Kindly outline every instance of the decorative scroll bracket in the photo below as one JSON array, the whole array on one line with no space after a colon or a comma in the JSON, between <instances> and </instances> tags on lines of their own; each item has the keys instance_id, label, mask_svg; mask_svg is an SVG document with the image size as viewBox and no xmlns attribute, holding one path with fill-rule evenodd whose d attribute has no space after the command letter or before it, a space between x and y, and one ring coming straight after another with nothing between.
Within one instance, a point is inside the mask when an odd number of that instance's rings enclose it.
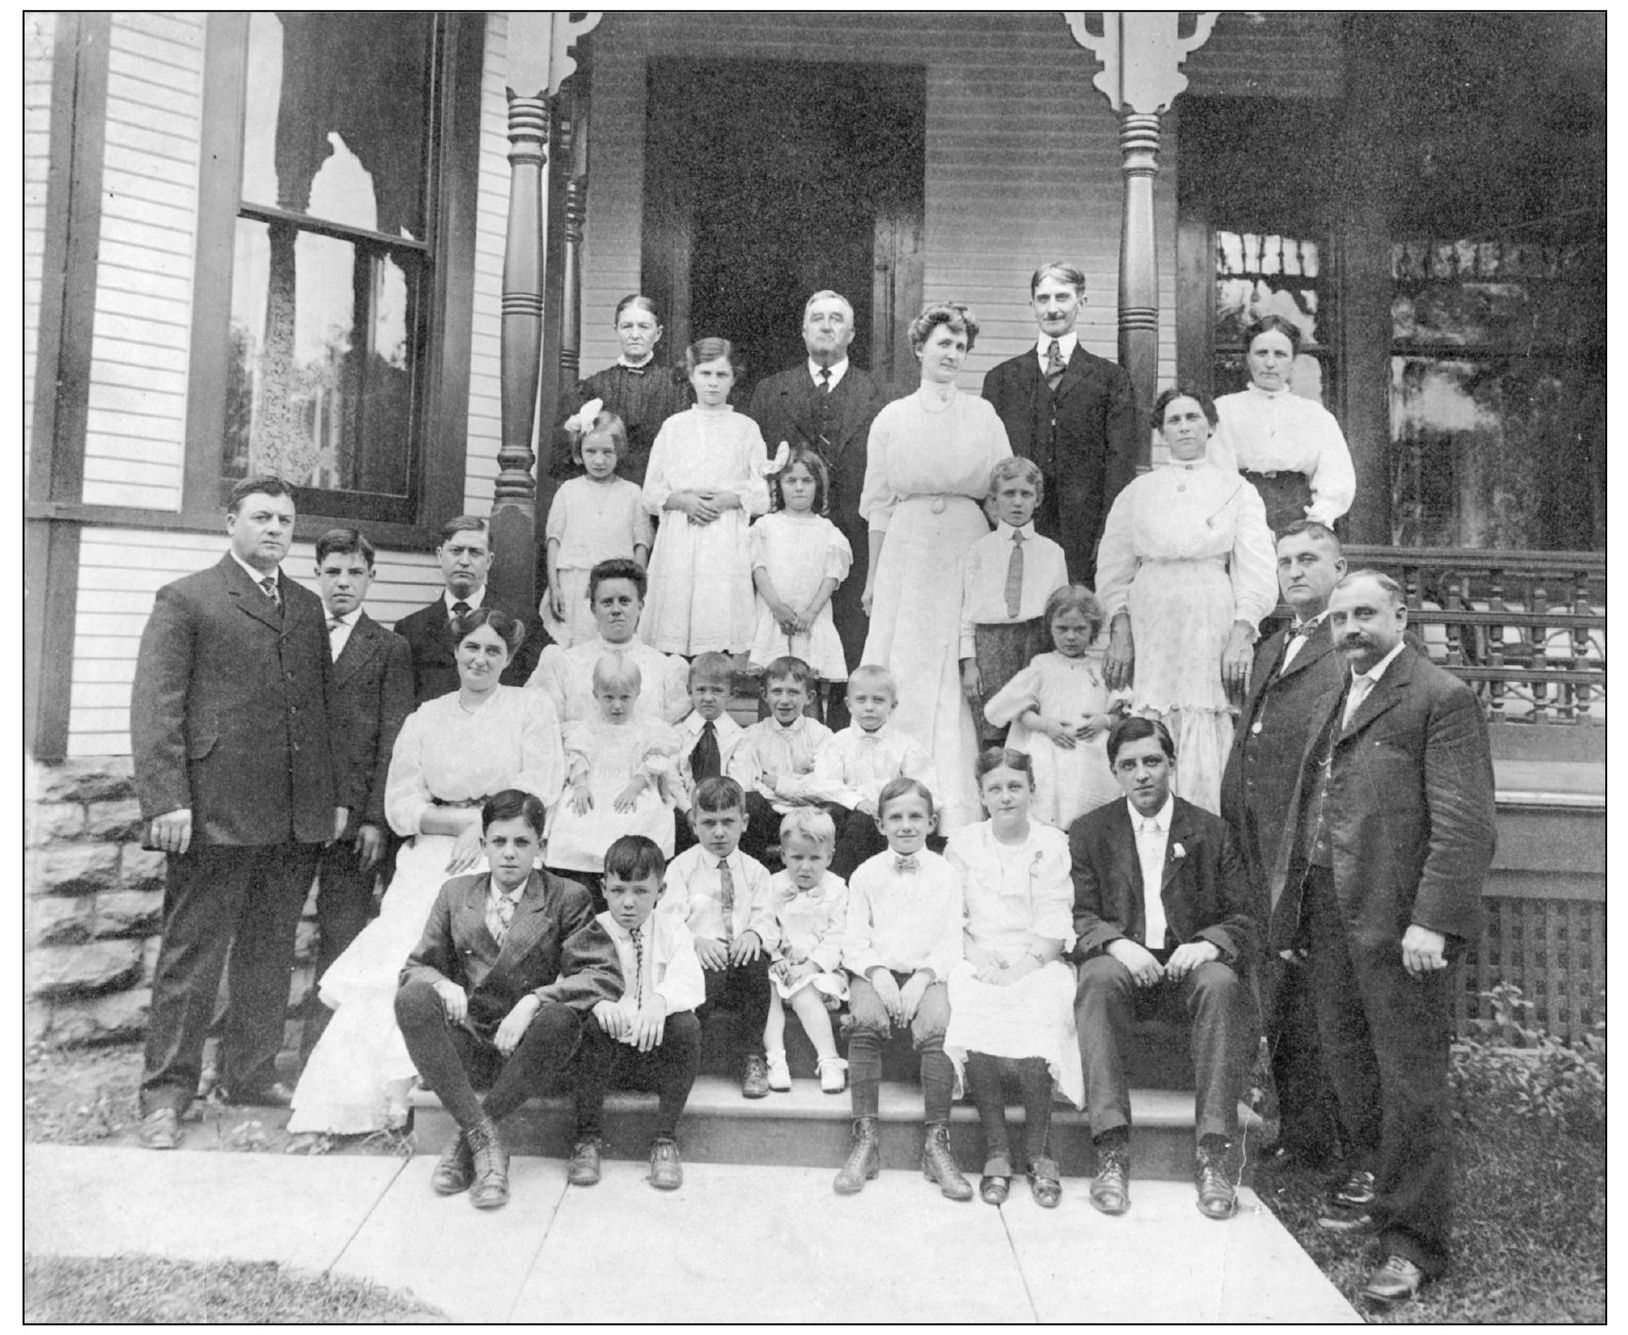
<instances>
[{"instance_id":1,"label":"decorative scroll bracket","mask_svg":"<svg viewBox=\"0 0 1628 1335\"><path fill-rule=\"evenodd\" d=\"M1116 114L1129 111L1152 115L1162 114L1189 83L1179 69L1188 57L1207 42L1220 12L1197 12L1194 33L1185 39L1178 36L1179 12L1119 12L1101 11L1102 35L1093 34L1086 24L1086 12L1063 12L1076 42L1099 59L1104 67L1093 77L1093 84L1105 95Z\"/></svg>"}]
</instances>

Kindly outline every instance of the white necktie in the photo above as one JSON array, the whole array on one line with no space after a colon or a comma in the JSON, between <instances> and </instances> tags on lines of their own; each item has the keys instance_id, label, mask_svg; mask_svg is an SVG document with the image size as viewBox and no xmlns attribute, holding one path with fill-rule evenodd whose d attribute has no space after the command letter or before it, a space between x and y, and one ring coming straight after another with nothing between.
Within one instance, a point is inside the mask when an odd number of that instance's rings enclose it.
<instances>
[{"instance_id":1,"label":"white necktie","mask_svg":"<svg viewBox=\"0 0 1628 1335\"><path fill-rule=\"evenodd\" d=\"M1143 874L1146 923L1143 941L1149 950L1161 950L1165 947L1166 921L1161 898L1165 838L1154 819L1144 818L1140 820L1138 834L1138 852Z\"/></svg>"},{"instance_id":2,"label":"white necktie","mask_svg":"<svg viewBox=\"0 0 1628 1335\"><path fill-rule=\"evenodd\" d=\"M1353 677L1349 691L1342 721L1342 729L1349 726L1352 719L1374 685L1373 677L1365 675L1358 675Z\"/></svg>"}]
</instances>

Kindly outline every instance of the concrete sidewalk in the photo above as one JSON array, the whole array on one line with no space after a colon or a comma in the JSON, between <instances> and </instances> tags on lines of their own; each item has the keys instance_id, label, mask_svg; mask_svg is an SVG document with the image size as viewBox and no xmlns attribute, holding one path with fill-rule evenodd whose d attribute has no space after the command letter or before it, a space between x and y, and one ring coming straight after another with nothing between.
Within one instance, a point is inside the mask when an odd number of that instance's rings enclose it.
<instances>
[{"instance_id":1,"label":"concrete sidewalk","mask_svg":"<svg viewBox=\"0 0 1628 1335\"><path fill-rule=\"evenodd\" d=\"M32 1253L88 1256L146 1252L184 1260L261 1260L360 1277L408 1291L459 1321L696 1322L978 1321L1350 1322L1361 1319L1248 1189L1238 1218L1218 1224L1198 1214L1190 1184L1133 1180L1131 1213L1111 1220L1090 1209L1083 1179L1069 1178L1058 1210L1036 1208L1020 1180L1006 1207L946 1202L914 1172L885 1172L857 1198L831 1192L832 1169L686 1163L684 1188L670 1195L649 1189L641 1162L607 1161L604 1182L592 1189L568 1189L560 1160L523 1156L512 1161L512 1203L497 1212L476 1212L464 1197L437 1198L427 1185L435 1158L319 1157L26 1145L24 1249Z\"/></svg>"}]
</instances>

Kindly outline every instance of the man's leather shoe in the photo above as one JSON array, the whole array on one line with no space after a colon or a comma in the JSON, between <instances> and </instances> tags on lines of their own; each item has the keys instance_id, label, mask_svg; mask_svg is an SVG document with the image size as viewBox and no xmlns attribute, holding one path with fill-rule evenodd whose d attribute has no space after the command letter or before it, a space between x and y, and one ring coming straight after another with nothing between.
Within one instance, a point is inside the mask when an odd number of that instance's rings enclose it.
<instances>
[{"instance_id":1,"label":"man's leather shoe","mask_svg":"<svg viewBox=\"0 0 1628 1335\"><path fill-rule=\"evenodd\" d=\"M568 1166L568 1182L572 1185L585 1187L597 1184L601 1179L601 1142L594 1137L576 1142Z\"/></svg>"},{"instance_id":2,"label":"man's leather shoe","mask_svg":"<svg viewBox=\"0 0 1628 1335\"><path fill-rule=\"evenodd\" d=\"M682 1185L683 1177L680 1155L675 1141L667 1138L658 1138L653 1142L650 1157L650 1170L649 1181L654 1188L662 1190L676 1190Z\"/></svg>"},{"instance_id":3,"label":"man's leather shoe","mask_svg":"<svg viewBox=\"0 0 1628 1335\"><path fill-rule=\"evenodd\" d=\"M767 1097L771 1089L766 1058L754 1055L745 1059L742 1081L742 1093L744 1097L751 1099Z\"/></svg>"},{"instance_id":4,"label":"man's leather shoe","mask_svg":"<svg viewBox=\"0 0 1628 1335\"><path fill-rule=\"evenodd\" d=\"M1104 1214L1123 1215L1130 1205L1128 1189L1130 1162L1128 1146L1107 1147L1099 1146L1097 1150L1098 1160L1098 1171L1091 1186L1089 1195L1092 1206Z\"/></svg>"},{"instance_id":5,"label":"man's leather shoe","mask_svg":"<svg viewBox=\"0 0 1628 1335\"><path fill-rule=\"evenodd\" d=\"M1226 1152L1202 1147L1198 1150L1195 1167L1195 1180L1199 1209L1208 1218L1222 1220L1231 1218L1236 1211L1237 1205L1236 1189L1227 1170Z\"/></svg>"},{"instance_id":6,"label":"man's leather shoe","mask_svg":"<svg viewBox=\"0 0 1628 1335\"><path fill-rule=\"evenodd\" d=\"M1362 1231L1373 1227L1372 1209L1376 1198L1375 1176L1371 1171L1355 1170L1329 1191L1317 1220L1318 1226L1331 1231L1344 1232Z\"/></svg>"},{"instance_id":7,"label":"man's leather shoe","mask_svg":"<svg viewBox=\"0 0 1628 1335\"><path fill-rule=\"evenodd\" d=\"M927 1127L922 1156L922 1169L924 1177L938 1184L944 1197L957 1201L970 1201L973 1196L973 1188L958 1168L949 1142L948 1129L944 1124L932 1124Z\"/></svg>"},{"instance_id":8,"label":"man's leather shoe","mask_svg":"<svg viewBox=\"0 0 1628 1335\"><path fill-rule=\"evenodd\" d=\"M478 1209L495 1209L507 1204L509 1199L508 1166L509 1156L498 1135L497 1128L490 1118L483 1117L481 1121L468 1129L465 1133L472 1151L473 1169L471 1203Z\"/></svg>"},{"instance_id":9,"label":"man's leather shoe","mask_svg":"<svg viewBox=\"0 0 1628 1335\"><path fill-rule=\"evenodd\" d=\"M291 1107L294 1090L282 1081L274 1081L268 1085L252 1090L228 1090L222 1099L227 1105L284 1108Z\"/></svg>"},{"instance_id":10,"label":"man's leather shoe","mask_svg":"<svg viewBox=\"0 0 1628 1335\"><path fill-rule=\"evenodd\" d=\"M473 1154L466 1135L460 1130L453 1141L444 1152L432 1174L431 1183L432 1189L439 1195L453 1195L461 1193L470 1187L474 1173Z\"/></svg>"},{"instance_id":11,"label":"man's leather shoe","mask_svg":"<svg viewBox=\"0 0 1628 1335\"><path fill-rule=\"evenodd\" d=\"M834 1190L840 1194L855 1194L862 1190L866 1181L876 1178L880 1170L880 1149L877 1117L863 1116L855 1119L852 1132L853 1143L848 1157L834 1180Z\"/></svg>"},{"instance_id":12,"label":"man's leather shoe","mask_svg":"<svg viewBox=\"0 0 1628 1335\"><path fill-rule=\"evenodd\" d=\"M1389 1254L1370 1275L1362 1291L1362 1298L1377 1304L1390 1305L1416 1298L1426 1278L1421 1268L1401 1255Z\"/></svg>"},{"instance_id":13,"label":"man's leather shoe","mask_svg":"<svg viewBox=\"0 0 1628 1335\"><path fill-rule=\"evenodd\" d=\"M144 1116L138 1132L139 1143L146 1148L158 1150L176 1149L182 1137L179 1115L173 1108L159 1107L151 1110Z\"/></svg>"}]
</instances>

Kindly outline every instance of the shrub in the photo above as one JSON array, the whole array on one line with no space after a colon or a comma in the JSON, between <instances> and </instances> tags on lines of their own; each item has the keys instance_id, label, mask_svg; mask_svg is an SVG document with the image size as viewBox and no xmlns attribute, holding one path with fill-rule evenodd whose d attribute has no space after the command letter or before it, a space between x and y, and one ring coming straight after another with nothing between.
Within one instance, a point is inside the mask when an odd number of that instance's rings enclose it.
<instances>
[{"instance_id":1,"label":"shrub","mask_svg":"<svg viewBox=\"0 0 1628 1335\"><path fill-rule=\"evenodd\" d=\"M1479 995L1491 1003L1493 1019L1474 1021L1479 1036L1454 1042L1450 1058L1450 1077L1459 1097L1455 1117L1472 1126L1488 1126L1511 1116L1536 1120L1591 1140L1605 1139L1606 1035L1603 1019L1573 1043L1558 1041L1531 1024L1532 1005L1514 984L1502 983ZM1595 1012L1604 1015L1603 1003Z\"/></svg>"}]
</instances>

